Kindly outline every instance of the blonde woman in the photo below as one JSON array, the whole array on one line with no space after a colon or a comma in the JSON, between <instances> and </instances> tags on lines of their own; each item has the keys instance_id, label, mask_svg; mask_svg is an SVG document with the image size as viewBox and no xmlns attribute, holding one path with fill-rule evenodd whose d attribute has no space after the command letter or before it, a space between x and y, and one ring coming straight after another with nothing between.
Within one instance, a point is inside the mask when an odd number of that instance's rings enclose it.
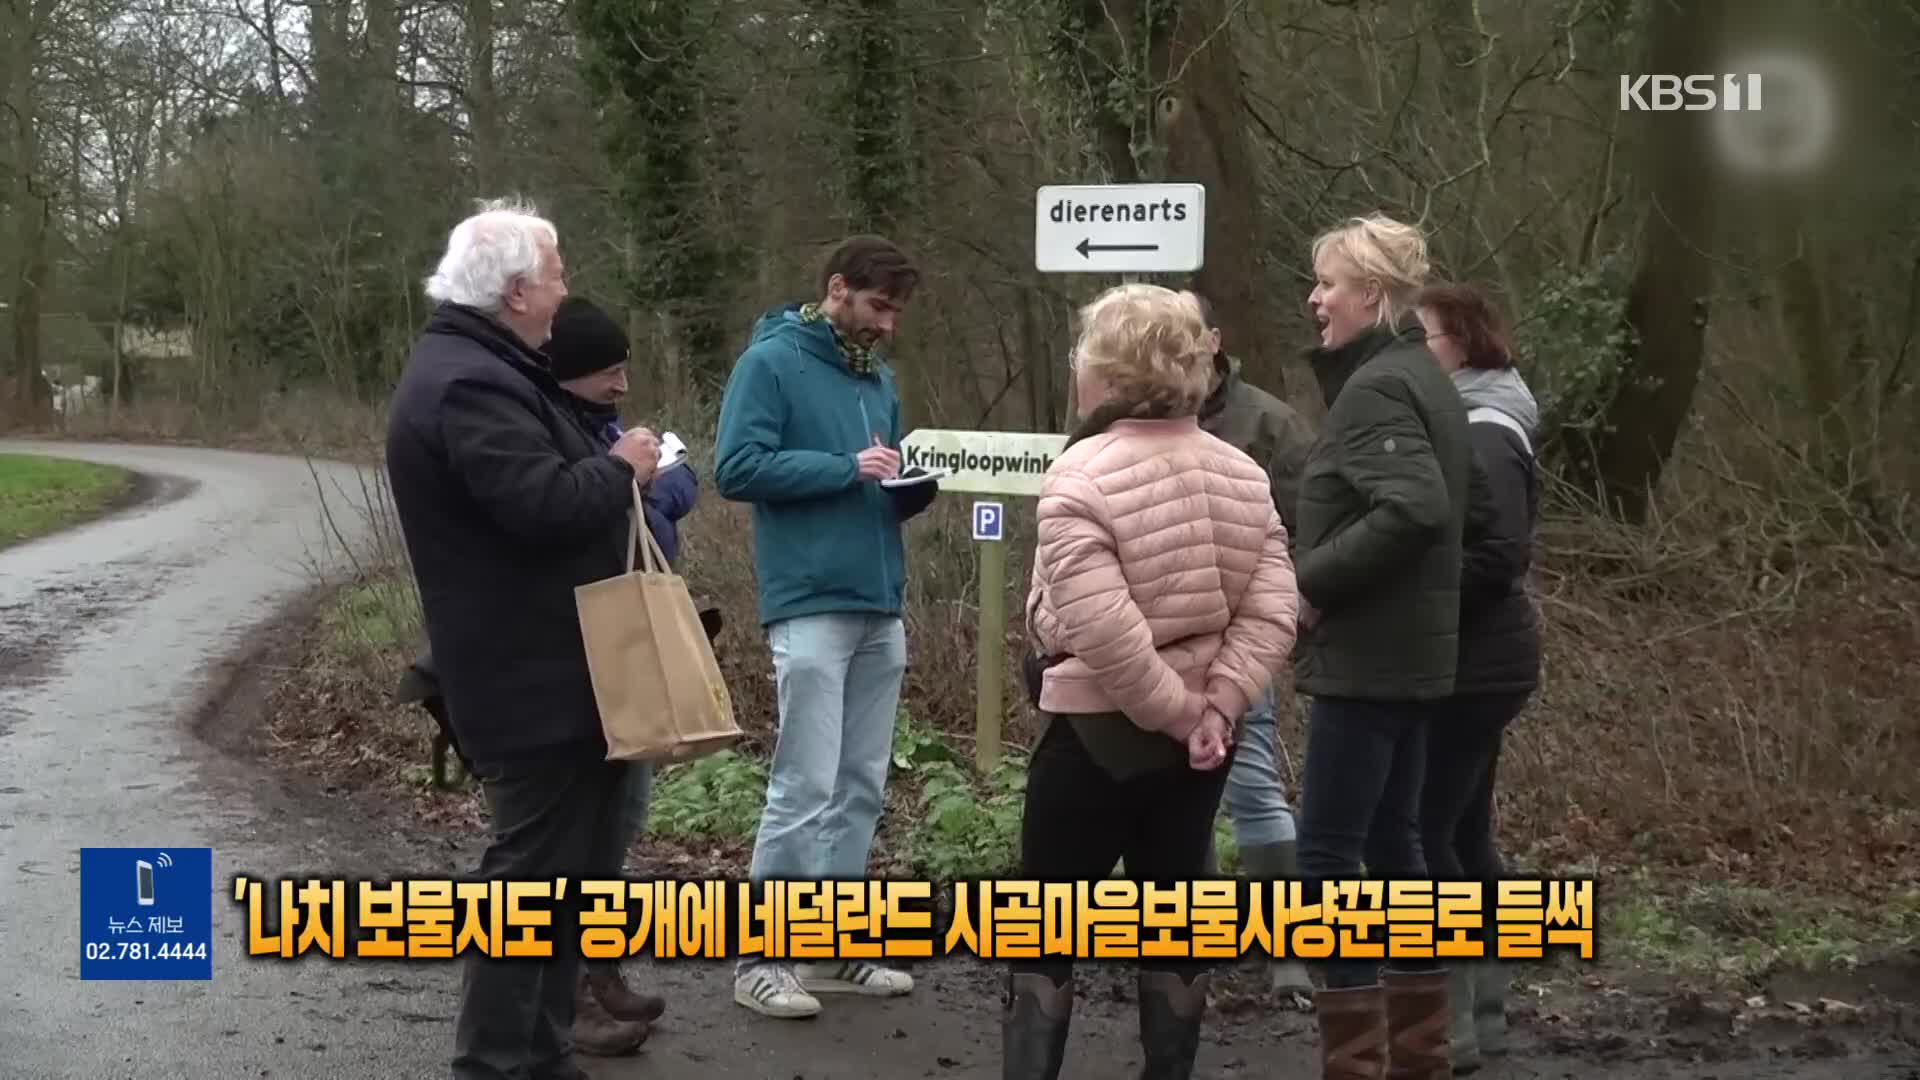
<instances>
[{"instance_id":1,"label":"blonde woman","mask_svg":"<svg viewBox=\"0 0 1920 1080\"><path fill-rule=\"evenodd\" d=\"M1312 250L1316 283L1309 300L1321 337L1309 358L1330 412L1302 475L1295 555L1304 616L1295 658L1297 688L1312 697L1297 858L1311 903L1322 881L1372 876L1385 879L1428 878L1419 840L1419 814L1429 723L1454 690L1460 582L1470 463L1468 423L1460 397L1425 345L1414 299L1429 270L1424 239L1417 228L1378 215L1351 221L1319 237ZM1326 1080L1372 1080L1387 1076L1429 1080L1448 1076L1446 974L1435 962L1392 961L1383 977L1377 961L1338 960L1325 963L1327 987L1316 996Z\"/></svg>"},{"instance_id":2,"label":"blonde woman","mask_svg":"<svg viewBox=\"0 0 1920 1080\"><path fill-rule=\"evenodd\" d=\"M1055 882L1104 878L1121 859L1134 880L1189 879L1204 875L1215 814L1227 776L1234 728L1292 650L1298 610L1287 541L1265 471L1246 454L1200 429L1197 415L1210 387L1215 356L1196 297L1154 286L1132 284L1109 291L1083 309L1073 363L1083 422L1045 479L1038 507L1038 542L1027 609L1029 633L1043 661L1032 689L1047 727L1030 761L1022 830L1022 876ZM1072 960L1047 958L1013 965L1004 1037L1004 1077L1033 1080L1059 1075L1072 1005ZM1139 1024L1147 1077L1187 1077L1197 1052L1208 978L1204 962L1148 960L1139 976Z\"/></svg>"}]
</instances>

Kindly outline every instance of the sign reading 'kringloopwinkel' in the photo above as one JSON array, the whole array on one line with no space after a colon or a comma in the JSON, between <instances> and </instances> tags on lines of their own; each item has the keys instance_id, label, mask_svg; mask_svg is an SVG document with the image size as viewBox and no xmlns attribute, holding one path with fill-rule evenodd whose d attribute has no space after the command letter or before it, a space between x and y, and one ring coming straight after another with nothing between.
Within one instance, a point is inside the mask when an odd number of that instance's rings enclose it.
<instances>
[{"instance_id":1,"label":"sign reading 'kringloopwinkel'","mask_svg":"<svg viewBox=\"0 0 1920 1080\"><path fill-rule=\"evenodd\" d=\"M953 474L939 482L942 490L990 494L1039 496L1045 474L1067 443L1066 435L1015 432L918 429L902 439L903 468L946 468Z\"/></svg>"}]
</instances>

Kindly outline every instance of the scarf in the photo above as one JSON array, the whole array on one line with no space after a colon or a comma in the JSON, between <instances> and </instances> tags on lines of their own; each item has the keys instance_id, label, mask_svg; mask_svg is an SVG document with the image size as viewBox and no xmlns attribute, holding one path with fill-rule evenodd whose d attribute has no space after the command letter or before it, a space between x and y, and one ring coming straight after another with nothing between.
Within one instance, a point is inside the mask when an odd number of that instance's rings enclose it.
<instances>
[{"instance_id":1,"label":"scarf","mask_svg":"<svg viewBox=\"0 0 1920 1080\"><path fill-rule=\"evenodd\" d=\"M872 349L858 344L844 337L837 326L827 319L818 303L806 303L799 309L798 318L804 324L826 321L837 345L853 373L862 376L871 374L876 359Z\"/></svg>"}]
</instances>

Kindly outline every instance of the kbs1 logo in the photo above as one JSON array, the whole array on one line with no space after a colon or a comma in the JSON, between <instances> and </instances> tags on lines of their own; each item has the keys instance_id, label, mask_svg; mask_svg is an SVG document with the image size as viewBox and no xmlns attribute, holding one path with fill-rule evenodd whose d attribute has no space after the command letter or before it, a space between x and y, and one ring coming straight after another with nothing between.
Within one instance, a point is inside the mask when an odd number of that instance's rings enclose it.
<instances>
[{"instance_id":1,"label":"kbs1 logo","mask_svg":"<svg viewBox=\"0 0 1920 1080\"><path fill-rule=\"evenodd\" d=\"M1619 94L1621 111L1702 112L1713 145L1724 164L1748 176L1784 178L1807 175L1829 166L1842 125L1841 89L1828 62L1799 48L1785 46L1746 52L1725 62L1727 74L1659 75L1620 75Z\"/></svg>"},{"instance_id":2,"label":"kbs1 logo","mask_svg":"<svg viewBox=\"0 0 1920 1080\"><path fill-rule=\"evenodd\" d=\"M1620 75L1620 110L1625 111L1706 111L1718 109L1729 111L1761 111L1763 99L1763 76L1759 73L1714 75Z\"/></svg>"}]
</instances>

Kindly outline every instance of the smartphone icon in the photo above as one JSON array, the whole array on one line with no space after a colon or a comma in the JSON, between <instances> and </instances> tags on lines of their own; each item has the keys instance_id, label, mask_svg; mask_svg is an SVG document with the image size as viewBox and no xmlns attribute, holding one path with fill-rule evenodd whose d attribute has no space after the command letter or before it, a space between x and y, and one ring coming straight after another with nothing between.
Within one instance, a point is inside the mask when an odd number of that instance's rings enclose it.
<instances>
[{"instance_id":1,"label":"smartphone icon","mask_svg":"<svg viewBox=\"0 0 1920 1080\"><path fill-rule=\"evenodd\" d=\"M136 860L138 904L142 906L151 906L155 903L154 888L153 865L145 860Z\"/></svg>"}]
</instances>

